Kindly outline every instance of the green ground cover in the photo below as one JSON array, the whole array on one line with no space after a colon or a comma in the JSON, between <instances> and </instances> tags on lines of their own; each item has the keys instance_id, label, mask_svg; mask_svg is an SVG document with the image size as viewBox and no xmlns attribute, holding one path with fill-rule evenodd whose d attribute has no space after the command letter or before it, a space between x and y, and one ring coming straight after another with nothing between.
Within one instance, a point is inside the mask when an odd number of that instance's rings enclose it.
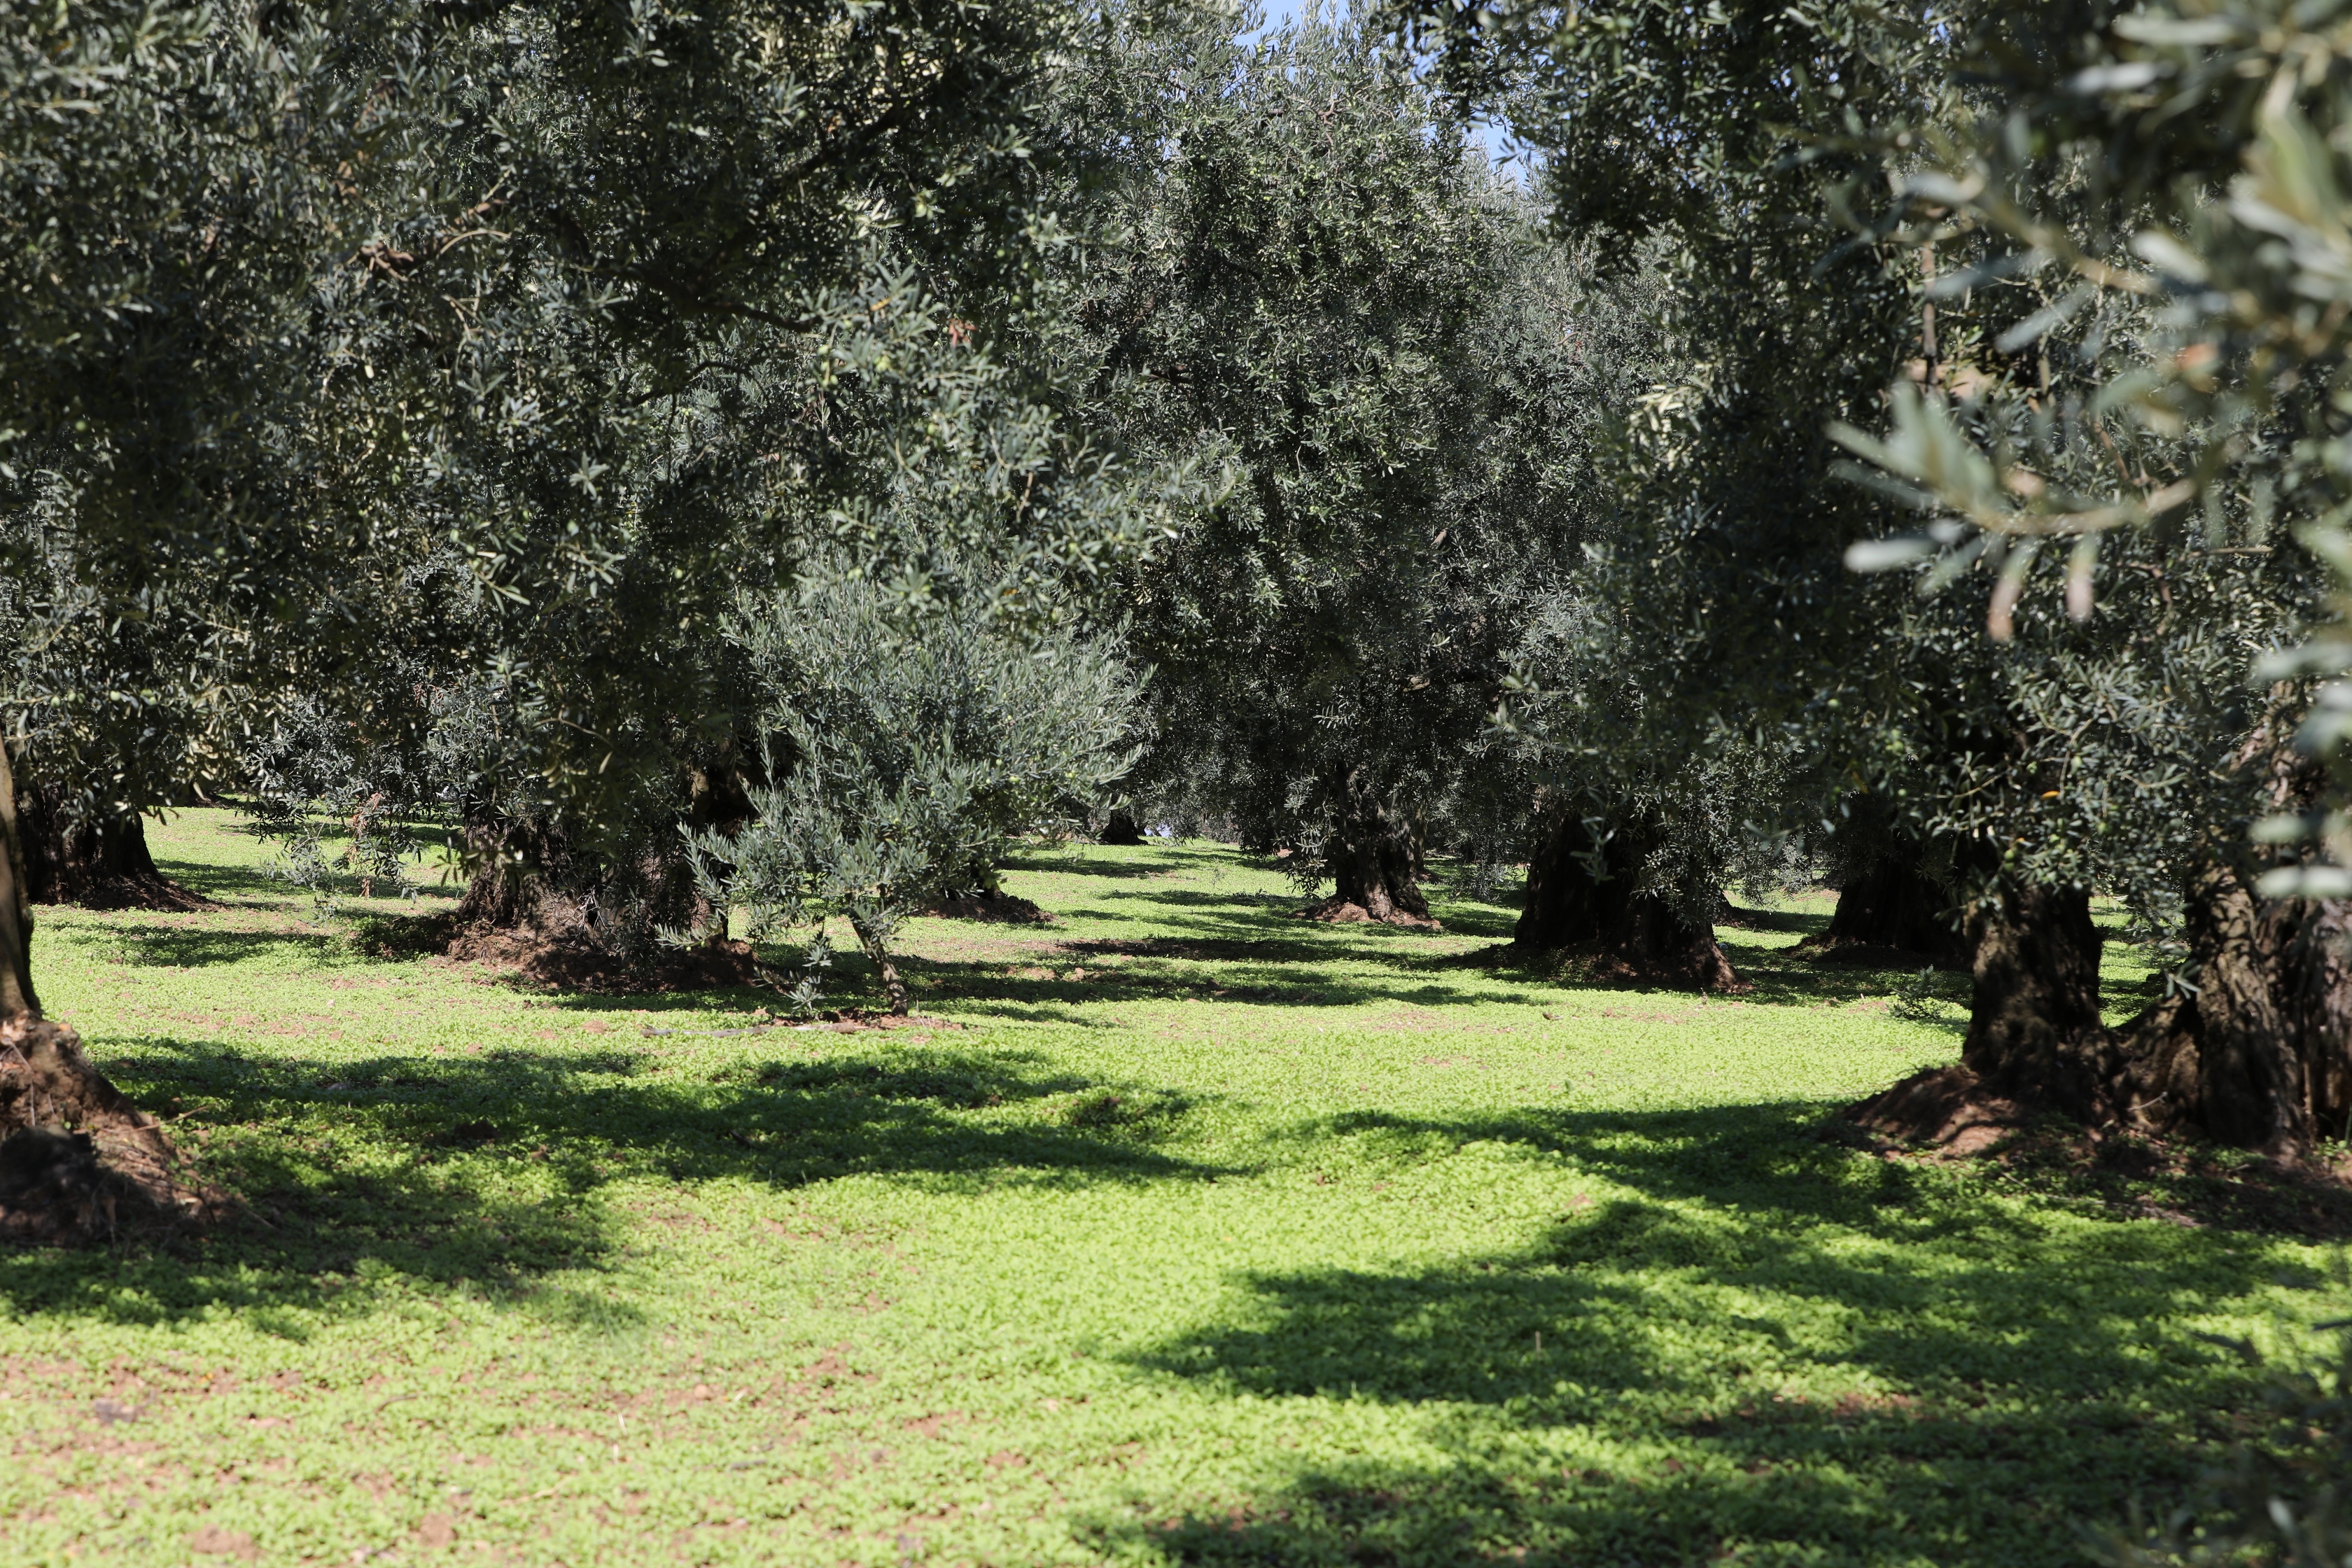
<instances>
[{"instance_id":1,"label":"green ground cover","mask_svg":"<svg viewBox=\"0 0 2352 1568\"><path fill-rule=\"evenodd\" d=\"M2333 1245L2126 1215L2111 1204L2031 1188L2000 1168L1885 1161L1814 1137L1826 1110L1957 1051L1957 1022L1889 1007L1896 975L1811 969L1781 952L1827 906L1802 903L1727 943L1757 990L1734 1000L1576 988L1447 962L1507 933L1507 907L1441 899L1445 934L1303 925L1274 871L1201 844L1039 853L1007 879L1062 918L1049 929L920 922L908 939L923 1026L853 1033L773 1026L751 992L616 998L532 994L465 964L372 958L255 870L261 852L225 813L188 812L154 836L165 868L226 906L197 916L45 910L37 947L45 1000L249 1209L249 1218L169 1249L0 1253L0 1532L11 1563L2055 1563L2080 1561L2075 1529L2167 1501L2260 1406L2253 1380L2208 1333L2294 1351L2343 1306ZM2143 973L2110 946L2117 1008Z\"/></svg>"}]
</instances>

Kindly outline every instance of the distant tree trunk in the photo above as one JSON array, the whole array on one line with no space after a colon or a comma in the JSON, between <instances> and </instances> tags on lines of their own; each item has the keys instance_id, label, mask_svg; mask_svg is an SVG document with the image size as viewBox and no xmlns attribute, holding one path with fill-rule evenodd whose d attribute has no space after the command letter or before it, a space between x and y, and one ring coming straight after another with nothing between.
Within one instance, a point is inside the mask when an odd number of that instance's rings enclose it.
<instances>
[{"instance_id":1,"label":"distant tree trunk","mask_svg":"<svg viewBox=\"0 0 2352 1568\"><path fill-rule=\"evenodd\" d=\"M1897 950L1956 966L1969 962L1970 948L1958 922L1951 917L1956 900L1951 890L1927 875L1916 855L1889 854L1874 858L1858 875L1852 875L1840 889L1838 902L1827 930L1805 945L1819 952L1849 946Z\"/></svg>"},{"instance_id":2,"label":"distant tree trunk","mask_svg":"<svg viewBox=\"0 0 2352 1568\"><path fill-rule=\"evenodd\" d=\"M5 745L0 743L0 1028L16 1020L39 1019L40 1008L31 976L29 951L34 924L12 773Z\"/></svg>"},{"instance_id":3,"label":"distant tree trunk","mask_svg":"<svg viewBox=\"0 0 2352 1568\"><path fill-rule=\"evenodd\" d=\"M29 784L18 789L18 834L24 860L26 897L33 903L128 907L184 908L197 900L160 875L144 835L143 817L135 813L77 818L69 815L58 790Z\"/></svg>"},{"instance_id":4,"label":"distant tree trunk","mask_svg":"<svg viewBox=\"0 0 2352 1568\"><path fill-rule=\"evenodd\" d=\"M517 931L535 926L539 910L540 882L562 847L561 837L539 821L504 817L474 820L461 829L474 869L453 916L462 927Z\"/></svg>"},{"instance_id":5,"label":"distant tree trunk","mask_svg":"<svg viewBox=\"0 0 2352 1568\"><path fill-rule=\"evenodd\" d=\"M2352 1112L2352 901L2263 900L2251 888L2251 870L2217 855L2200 866L2187 890L2185 911L2193 992L2170 994L2116 1031L2127 1068L2133 1121L2154 1131L2199 1131L2213 1140L2283 1157L2299 1156L2321 1138L2344 1136Z\"/></svg>"},{"instance_id":6,"label":"distant tree trunk","mask_svg":"<svg viewBox=\"0 0 2352 1568\"><path fill-rule=\"evenodd\" d=\"M1969 910L1969 930L1973 948L1971 1018L1963 1047L1963 1062L1992 1093L2052 1105L2084 1120L2108 1110L2098 984L2103 939L2091 919L2086 889L2040 887L2004 876Z\"/></svg>"},{"instance_id":7,"label":"distant tree trunk","mask_svg":"<svg viewBox=\"0 0 2352 1568\"><path fill-rule=\"evenodd\" d=\"M1121 808L1113 811L1099 838L1101 844L1114 846L1133 846L1144 843L1144 835L1136 820L1129 810Z\"/></svg>"},{"instance_id":8,"label":"distant tree trunk","mask_svg":"<svg viewBox=\"0 0 2352 1568\"><path fill-rule=\"evenodd\" d=\"M852 916L851 924L862 948L877 970L892 1015L903 1016L910 1013L910 994L884 942L862 921Z\"/></svg>"},{"instance_id":9,"label":"distant tree trunk","mask_svg":"<svg viewBox=\"0 0 2352 1568\"><path fill-rule=\"evenodd\" d=\"M1327 921L1366 921L1409 926L1436 926L1417 879L1418 856L1408 827L1394 819L1368 770L1345 764L1335 771L1329 790L1331 817L1325 857L1336 886L1332 897L1299 913L1304 917Z\"/></svg>"},{"instance_id":10,"label":"distant tree trunk","mask_svg":"<svg viewBox=\"0 0 2352 1568\"><path fill-rule=\"evenodd\" d=\"M1591 948L1602 962L1603 974L1703 990L1737 988L1740 983L1708 925L1694 924L1666 900L1641 887L1641 868L1657 840L1654 824L1628 824L1603 839L1579 816L1560 819L1529 860L1522 914L1514 931L1512 947L1530 953Z\"/></svg>"}]
</instances>

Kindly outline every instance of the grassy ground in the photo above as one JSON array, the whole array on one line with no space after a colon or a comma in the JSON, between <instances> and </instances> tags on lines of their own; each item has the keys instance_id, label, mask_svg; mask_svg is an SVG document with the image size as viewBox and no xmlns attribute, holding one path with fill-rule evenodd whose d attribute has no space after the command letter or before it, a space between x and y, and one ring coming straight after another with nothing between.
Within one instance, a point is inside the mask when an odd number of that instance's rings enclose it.
<instances>
[{"instance_id":1,"label":"grassy ground","mask_svg":"<svg viewBox=\"0 0 2352 1568\"><path fill-rule=\"evenodd\" d=\"M948 1023L885 1034L770 1028L750 992L615 999L531 994L446 961L370 961L251 870L258 850L223 813L190 812L154 836L166 868L228 906L197 916L46 911L36 951L45 998L253 1215L177 1251L0 1253L0 1531L10 1563L2060 1563L2079 1561L2075 1529L2165 1505L2260 1403L2245 1371L2201 1334L2294 1348L2343 1308L2331 1246L2122 1216L2109 1205L2032 1192L1999 1169L1885 1162L1811 1136L1828 1109L1956 1052L1957 1026L1890 1012L1891 974L1811 970L1780 952L1826 906L1806 905L1727 943L1757 990L1738 1000L1573 989L1445 961L1507 932L1507 908L1442 902L1446 934L1302 926L1278 878L1231 852L1195 845L1041 854L1008 881L1063 918L1045 930L921 921L910 935L920 1009ZM2139 974L2111 947L2118 989Z\"/></svg>"}]
</instances>

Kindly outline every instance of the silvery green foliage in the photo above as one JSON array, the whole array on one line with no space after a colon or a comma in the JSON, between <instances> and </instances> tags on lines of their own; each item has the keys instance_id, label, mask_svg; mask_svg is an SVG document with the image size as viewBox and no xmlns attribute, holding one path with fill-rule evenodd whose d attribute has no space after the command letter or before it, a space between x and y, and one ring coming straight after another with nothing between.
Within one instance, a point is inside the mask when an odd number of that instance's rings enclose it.
<instances>
[{"instance_id":1,"label":"silvery green foliage","mask_svg":"<svg viewBox=\"0 0 2352 1568\"><path fill-rule=\"evenodd\" d=\"M1071 140L1099 149L1100 177L1072 193L1072 221L1092 242L1055 275L1066 295L1048 342L1083 395L1083 416L1139 455L1206 454L1230 475L1230 489L1125 581L1136 648L1153 667L1149 747L1136 784L1146 820L1230 819L1253 847L1292 848L1286 864L1311 887L1342 780L1369 781L1396 818L1446 835L1454 794L1486 767L1485 727L1520 584L1571 566L1590 518L1590 449L1638 331L1578 261L1542 244L1532 210L1505 174L1490 168L1407 64L1359 26L1310 15L1250 40L1226 17L1206 15L1179 26L1135 26L1073 78L1063 109Z\"/></svg>"},{"instance_id":2,"label":"silvery green foliage","mask_svg":"<svg viewBox=\"0 0 2352 1568\"><path fill-rule=\"evenodd\" d=\"M931 337L982 364L990 324L1022 309L1023 279L1057 238L1036 202L1040 109L1055 51L1087 47L1081 14L1062 5L740 0L693 6L99 4L18 8L0 29L0 511L64 498L38 549L13 531L0 575L58 577L82 625L147 627L156 675L111 689L204 695L186 708L226 755L290 691L387 723L372 681L390 643L425 662L431 689L489 670L504 689L521 776L586 825L627 817L673 761L664 727L726 728L725 672L700 657L738 586L788 580L813 548L872 550L861 567L917 588L933 540L877 531L858 512L870 466L956 390L948 354L894 347ZM1002 512L1004 595L1105 572L1136 542L1055 530L1093 511ZM965 321L919 302L906 276L919 263L966 292ZM894 400L917 412L876 438L860 405ZM419 581L438 562L462 581Z\"/></svg>"},{"instance_id":3,"label":"silvery green foliage","mask_svg":"<svg viewBox=\"0 0 2352 1568\"><path fill-rule=\"evenodd\" d=\"M2063 584L2069 612L2083 618L2108 596L2099 569L2132 534L2200 538L2206 547L2298 559L2288 625L2270 628L2251 674L2284 685L2273 718L2307 756L2331 761L2334 787L2257 824L2268 895L2352 896L2352 822L2345 805L2352 746L2352 414L2336 390L2352 358L2352 271L2342 262L2351 227L2352 53L2341 3L2154 0L2059 26L2021 5L1991 5L1954 62L1990 85L1962 111L1928 125L1873 127L1885 158L1885 190L1869 233L1948 244L1962 261L1927 290L1947 300L1978 288L2031 294L2039 307L2003 330L1991 347L2021 359L2072 361L2082 419L2103 426L2113 463L2051 461L2050 441L2018 439L2021 416L1987 424L1935 398L1900 397L1883 433L1843 432L1846 445L1909 489L1934 525L1855 546L1854 564L1878 568L1924 557L1945 574L1977 558L2000 563L1994 632L2033 580ZM2016 403L2028 387L1994 388Z\"/></svg>"},{"instance_id":4,"label":"silvery green foliage","mask_svg":"<svg viewBox=\"0 0 2352 1568\"><path fill-rule=\"evenodd\" d=\"M362 741L350 725L314 701L297 700L246 756L242 771L246 808L258 834L276 847L263 866L267 874L301 888L310 897L316 918L331 919L352 891L363 897L415 897L409 864L425 847L421 819L428 810L424 780L396 750Z\"/></svg>"},{"instance_id":5,"label":"silvery green foliage","mask_svg":"<svg viewBox=\"0 0 2352 1568\"><path fill-rule=\"evenodd\" d=\"M2283 721L2247 671L2315 602L2312 558L2257 536L2284 491L2232 490L2109 544L2095 564L2070 547L1993 548L1957 519L1948 543L1905 547L1922 573L1855 577L1843 563L1854 540L1914 533L1930 476L1864 485L1828 433L1839 425L1895 441L1931 408L1948 468L1970 452L2000 454L2018 474L2000 502L2112 492L2116 473L2151 474L2151 489L2197 464L2199 432L2132 418L2111 392L2162 359L2164 304L2117 286L2075 300L2050 256L1948 207L1959 197L1905 184L1927 164L1932 139L2006 123L1977 116L2017 74L2045 69L2080 45L2084 18L2070 8L2015 5L1690 7L1667 0L1515 1L1476 9L1412 5L1447 81L1504 112L1539 151L1538 177L1560 230L1651 276L1661 371L1618 420L1607 564L1582 585L1618 657L1643 661L1639 699L1585 741L1661 781L1688 759L1782 758L1788 764L1779 803L1746 802L1779 835L1837 817L1841 800L1866 789L1914 834L1941 836L1980 877L2007 866L2028 879L2117 888L2155 917L2200 836L2255 814L2271 778L2245 749ZM2085 192L2097 160L2058 157L2035 132L2020 142L2038 193Z\"/></svg>"},{"instance_id":6,"label":"silvery green foliage","mask_svg":"<svg viewBox=\"0 0 2352 1568\"><path fill-rule=\"evenodd\" d=\"M883 952L904 920L946 893L994 885L994 867L1019 837L1059 828L1069 803L1088 803L1123 776L1132 760L1126 740L1137 700L1134 682L1104 639L1061 625L1010 622L982 596L911 605L888 587L831 573L801 588L747 596L728 624L728 637L743 654L761 700L757 712L767 784L750 793L757 816L731 831L699 831L688 839L698 885L720 920L751 939L845 916L871 952Z\"/></svg>"}]
</instances>

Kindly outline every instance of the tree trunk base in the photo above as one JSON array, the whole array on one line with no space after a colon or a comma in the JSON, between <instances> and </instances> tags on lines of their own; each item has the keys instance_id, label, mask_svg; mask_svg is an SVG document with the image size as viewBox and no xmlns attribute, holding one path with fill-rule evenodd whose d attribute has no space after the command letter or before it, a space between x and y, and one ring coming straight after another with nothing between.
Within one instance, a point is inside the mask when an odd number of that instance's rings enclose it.
<instances>
[{"instance_id":1,"label":"tree trunk base","mask_svg":"<svg viewBox=\"0 0 2352 1568\"><path fill-rule=\"evenodd\" d=\"M2323 1139L2342 1135L2352 1104L2352 902L2263 901L2247 869L2217 857L2199 867L2187 889L2185 927L2196 980L2114 1029L2102 1024L2098 979L2102 942L2084 889L1999 883L1973 906L1974 999L1962 1067L1909 1079L1857 1110L1856 1119L1912 1141L1940 1143L1969 1128L1995 1124L1994 1102L2021 1112L2053 1111L2093 1131L2165 1138L2185 1135L2260 1152L2284 1165L2300 1165Z\"/></svg>"},{"instance_id":2,"label":"tree trunk base","mask_svg":"<svg viewBox=\"0 0 2352 1568\"><path fill-rule=\"evenodd\" d=\"M1145 843L1145 837L1132 815L1125 810L1117 810L1112 813L1098 839L1101 844L1111 846L1136 846Z\"/></svg>"},{"instance_id":3,"label":"tree trunk base","mask_svg":"<svg viewBox=\"0 0 2352 1568\"><path fill-rule=\"evenodd\" d=\"M1710 931L1688 941L1662 945L1630 941L1611 944L1585 944L1547 952L1511 948L1529 961L1540 960L1556 963L1562 973L1586 984L1615 987L1740 994L1753 989L1737 973Z\"/></svg>"},{"instance_id":4,"label":"tree trunk base","mask_svg":"<svg viewBox=\"0 0 2352 1568\"><path fill-rule=\"evenodd\" d=\"M1386 900L1375 900L1373 908L1338 894L1295 912L1293 917L1325 923L1380 923L1413 929L1443 931L1442 922L1424 913L1416 913ZM1375 912L1383 905L1385 912Z\"/></svg>"},{"instance_id":5,"label":"tree trunk base","mask_svg":"<svg viewBox=\"0 0 2352 1568\"><path fill-rule=\"evenodd\" d=\"M143 817L134 815L93 821L69 819L54 794L39 787L21 787L17 805L28 900L37 904L63 904L98 910L134 909L188 912L220 907L163 876L152 858L145 837Z\"/></svg>"},{"instance_id":6,"label":"tree trunk base","mask_svg":"<svg viewBox=\"0 0 2352 1568\"><path fill-rule=\"evenodd\" d=\"M2035 1120L2032 1110L2017 1100L1993 1092L1972 1069L1958 1065L1922 1071L1841 1112L1841 1120L1903 1146L1965 1156L1987 1152L2006 1144Z\"/></svg>"},{"instance_id":7,"label":"tree trunk base","mask_svg":"<svg viewBox=\"0 0 2352 1568\"><path fill-rule=\"evenodd\" d=\"M1890 834L1880 825L1874 833L1864 827L1856 836L1875 850L1853 864L1853 845L1838 858L1848 861L1839 879L1839 899L1827 929L1798 944L1797 952L1821 962L1876 963L1882 953L1896 964L1927 963L1940 968L1969 969L1972 954L1971 945L1955 915L1956 891L1929 871L1927 847Z\"/></svg>"},{"instance_id":8,"label":"tree trunk base","mask_svg":"<svg viewBox=\"0 0 2352 1568\"><path fill-rule=\"evenodd\" d=\"M999 890L977 889L940 898L921 912L927 916L986 922L1021 924L1052 924L1055 917L1030 900Z\"/></svg>"},{"instance_id":9,"label":"tree trunk base","mask_svg":"<svg viewBox=\"0 0 2352 1568\"><path fill-rule=\"evenodd\" d=\"M198 1216L215 1205L212 1198L177 1180L178 1159L160 1125L139 1110L90 1063L73 1030L56 1023L21 1018L0 1025L0 1238L52 1245L108 1240L126 1229L180 1222Z\"/></svg>"}]
</instances>

